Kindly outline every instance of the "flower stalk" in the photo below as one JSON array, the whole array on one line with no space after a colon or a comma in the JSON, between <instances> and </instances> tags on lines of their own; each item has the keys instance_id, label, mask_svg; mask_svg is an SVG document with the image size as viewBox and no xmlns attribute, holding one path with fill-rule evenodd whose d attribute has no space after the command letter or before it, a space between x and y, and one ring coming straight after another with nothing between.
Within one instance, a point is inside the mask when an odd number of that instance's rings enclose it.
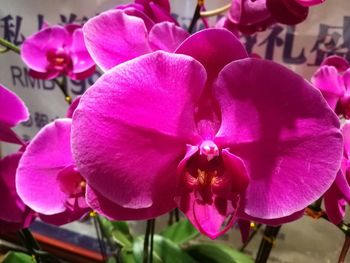
<instances>
[{"instance_id":1,"label":"flower stalk","mask_svg":"<svg viewBox=\"0 0 350 263\"><path fill-rule=\"evenodd\" d=\"M268 259L273 246L274 246L276 238L280 230L281 226L276 226L278 227L272 226L266 226L263 237L261 241L255 263L263 263L267 262Z\"/></svg>"},{"instance_id":2,"label":"flower stalk","mask_svg":"<svg viewBox=\"0 0 350 263\"><path fill-rule=\"evenodd\" d=\"M10 50L18 54L20 54L20 48L8 41L3 38L0 38L0 45L1 45L7 49L8 50ZM2 52L4 52L3 50Z\"/></svg>"}]
</instances>

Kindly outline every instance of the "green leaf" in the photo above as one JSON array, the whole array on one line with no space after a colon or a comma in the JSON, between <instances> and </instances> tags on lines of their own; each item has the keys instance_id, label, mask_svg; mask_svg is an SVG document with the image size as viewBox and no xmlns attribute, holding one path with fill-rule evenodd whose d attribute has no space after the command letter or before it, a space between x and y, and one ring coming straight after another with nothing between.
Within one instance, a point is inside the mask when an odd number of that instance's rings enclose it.
<instances>
[{"instance_id":1,"label":"green leaf","mask_svg":"<svg viewBox=\"0 0 350 263\"><path fill-rule=\"evenodd\" d=\"M3 259L2 263L31 263L35 262L31 256L24 253L11 251L6 254L4 259Z\"/></svg>"},{"instance_id":2,"label":"green leaf","mask_svg":"<svg viewBox=\"0 0 350 263\"><path fill-rule=\"evenodd\" d=\"M199 236L199 233L193 225L187 219L183 219L178 222L175 223L163 230L163 231L159 234L169 239L173 242L177 244L182 244L188 241L193 239L198 236Z\"/></svg>"},{"instance_id":3,"label":"green leaf","mask_svg":"<svg viewBox=\"0 0 350 263\"><path fill-rule=\"evenodd\" d=\"M124 248L131 251L132 249L133 238L131 234L130 235L129 227L127 223L128 222L116 221L111 221L105 218L100 216L99 218L102 226L104 230L104 233L110 237L117 243Z\"/></svg>"},{"instance_id":4,"label":"green leaf","mask_svg":"<svg viewBox=\"0 0 350 263\"><path fill-rule=\"evenodd\" d=\"M134 256L132 251L129 251L125 249L122 249L120 253L121 258L121 262L124 263L136 263Z\"/></svg>"},{"instance_id":5,"label":"green leaf","mask_svg":"<svg viewBox=\"0 0 350 263\"><path fill-rule=\"evenodd\" d=\"M162 236L158 235L154 235L153 256L153 263L195 263L195 261L184 251L176 244L170 240ZM134 256L137 263L142 262L143 258L143 245L144 241L143 237L140 237L135 240L133 248Z\"/></svg>"},{"instance_id":6,"label":"green leaf","mask_svg":"<svg viewBox=\"0 0 350 263\"><path fill-rule=\"evenodd\" d=\"M226 245L217 243L199 243L201 244L190 245L186 250L190 256L192 256L197 262L206 263L253 263L253 260L248 256Z\"/></svg>"},{"instance_id":7,"label":"green leaf","mask_svg":"<svg viewBox=\"0 0 350 263\"><path fill-rule=\"evenodd\" d=\"M106 262L107 263L117 263L117 261L115 257L109 257Z\"/></svg>"}]
</instances>

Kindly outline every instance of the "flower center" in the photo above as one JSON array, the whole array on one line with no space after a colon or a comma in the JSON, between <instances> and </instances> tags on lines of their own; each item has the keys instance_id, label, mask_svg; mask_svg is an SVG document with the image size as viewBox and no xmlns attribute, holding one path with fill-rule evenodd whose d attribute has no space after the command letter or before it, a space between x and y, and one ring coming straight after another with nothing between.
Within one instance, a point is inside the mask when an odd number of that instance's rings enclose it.
<instances>
[{"instance_id":1,"label":"flower center","mask_svg":"<svg viewBox=\"0 0 350 263\"><path fill-rule=\"evenodd\" d=\"M86 183L85 179L83 178L74 166L68 166L59 172L57 179L59 186L62 192L66 193L69 197L76 197L81 195L85 193Z\"/></svg>"},{"instance_id":2,"label":"flower center","mask_svg":"<svg viewBox=\"0 0 350 263\"><path fill-rule=\"evenodd\" d=\"M47 55L47 59L49 63L49 65L48 67L56 70L60 70L60 71L65 69L69 66L71 65L71 59L67 51L62 48L61 49L55 50L49 50L46 55Z\"/></svg>"}]
</instances>

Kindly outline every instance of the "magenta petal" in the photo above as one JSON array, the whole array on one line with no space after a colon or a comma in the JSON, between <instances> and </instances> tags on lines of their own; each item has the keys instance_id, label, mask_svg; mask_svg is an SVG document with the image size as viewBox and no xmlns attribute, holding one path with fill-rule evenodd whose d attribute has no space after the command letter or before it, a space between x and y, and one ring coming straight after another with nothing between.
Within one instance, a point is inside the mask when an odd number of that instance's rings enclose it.
<instances>
[{"instance_id":1,"label":"magenta petal","mask_svg":"<svg viewBox=\"0 0 350 263\"><path fill-rule=\"evenodd\" d=\"M331 66L321 66L315 73L310 81L321 91L331 108L334 109L338 100L345 92L345 88L343 80L341 75L339 75L338 71L335 67Z\"/></svg>"},{"instance_id":2,"label":"magenta petal","mask_svg":"<svg viewBox=\"0 0 350 263\"><path fill-rule=\"evenodd\" d=\"M92 209L97 212L113 220L136 220L149 219L154 218L174 209L177 205L171 200L167 200L163 199L162 202L153 203L153 205L147 208L137 209L130 209L120 206L104 197L89 186L87 186L86 191L86 196L87 202Z\"/></svg>"},{"instance_id":3,"label":"magenta petal","mask_svg":"<svg viewBox=\"0 0 350 263\"><path fill-rule=\"evenodd\" d=\"M147 38L147 31L144 21L137 17L127 15L121 10L110 10L99 15L91 19L84 25L83 29L86 46L91 56L99 67L105 71L121 63L144 54L151 52Z\"/></svg>"},{"instance_id":4,"label":"magenta petal","mask_svg":"<svg viewBox=\"0 0 350 263\"><path fill-rule=\"evenodd\" d=\"M230 152L240 157L243 161L250 177L250 182L245 194L245 205L244 210L247 214L264 219L270 219L287 216L304 208L317 199L330 187L340 167L340 162L342 155L342 137L339 131L339 120L322 98L320 92L299 76L291 71L273 62L249 58L233 62L226 66L220 74L214 89L214 93L222 109L222 125L215 139L218 146L230 148Z\"/></svg>"},{"instance_id":5,"label":"magenta petal","mask_svg":"<svg viewBox=\"0 0 350 263\"><path fill-rule=\"evenodd\" d=\"M239 219L238 218L237 222L241 235L242 243L246 243L248 240L250 232L251 226L251 222L249 220Z\"/></svg>"},{"instance_id":6,"label":"magenta petal","mask_svg":"<svg viewBox=\"0 0 350 263\"><path fill-rule=\"evenodd\" d=\"M17 153L8 156L0 160L0 196L1 200L0 219L10 222L20 222L26 209L25 204L21 200L16 191L15 182L16 170L20 159L23 153Z\"/></svg>"},{"instance_id":7,"label":"magenta petal","mask_svg":"<svg viewBox=\"0 0 350 263\"><path fill-rule=\"evenodd\" d=\"M169 0L135 0L135 3L140 4L144 6L146 6L153 2L153 4L155 4L161 7L165 10L169 12L170 12L170 4Z\"/></svg>"},{"instance_id":8,"label":"magenta petal","mask_svg":"<svg viewBox=\"0 0 350 263\"><path fill-rule=\"evenodd\" d=\"M317 5L322 3L326 1L324 0L294 0L298 3L303 6L307 7Z\"/></svg>"},{"instance_id":9,"label":"magenta petal","mask_svg":"<svg viewBox=\"0 0 350 263\"><path fill-rule=\"evenodd\" d=\"M170 12L164 9L158 5L152 2L150 2L149 5L149 10L147 13L154 22L158 23L166 21L177 25L178 24L176 20L171 16Z\"/></svg>"},{"instance_id":10,"label":"magenta petal","mask_svg":"<svg viewBox=\"0 0 350 263\"><path fill-rule=\"evenodd\" d=\"M304 214L304 209L303 209L292 214L288 216L284 217L277 218L273 219L264 219L251 216L245 213L242 209L238 209L237 214L237 216L241 219L247 220L255 222L272 226L277 226L294 221L295 221L301 218Z\"/></svg>"},{"instance_id":11,"label":"magenta petal","mask_svg":"<svg viewBox=\"0 0 350 263\"><path fill-rule=\"evenodd\" d=\"M78 106L81 98L81 96L77 96L79 97L76 97L70 105L66 113L66 117L68 118L72 118L74 112Z\"/></svg>"},{"instance_id":12,"label":"magenta petal","mask_svg":"<svg viewBox=\"0 0 350 263\"><path fill-rule=\"evenodd\" d=\"M0 103L1 107L0 114L0 123L10 126L14 126L18 124L20 122L27 120L29 116L29 113L27 108L22 100L13 92L6 88L0 84Z\"/></svg>"},{"instance_id":13,"label":"magenta petal","mask_svg":"<svg viewBox=\"0 0 350 263\"><path fill-rule=\"evenodd\" d=\"M74 31L72 38L72 43L70 51L70 55L72 60L73 66L73 70L72 70L75 74L83 72L93 67L94 67L95 63L90 56L86 48L82 29L79 28Z\"/></svg>"},{"instance_id":14,"label":"magenta petal","mask_svg":"<svg viewBox=\"0 0 350 263\"><path fill-rule=\"evenodd\" d=\"M245 58L248 56L243 46L237 38L230 32L224 29L207 29L198 32L192 35L181 44L175 52L179 54L185 54L191 56L200 62L206 68L208 76L208 81L210 82L215 79L220 70L227 64L235 60Z\"/></svg>"},{"instance_id":15,"label":"magenta petal","mask_svg":"<svg viewBox=\"0 0 350 263\"><path fill-rule=\"evenodd\" d=\"M332 55L323 60L321 67L326 65L328 66L332 66L336 68L339 72L343 72L344 71L348 68L349 68L349 62L344 58L336 55Z\"/></svg>"},{"instance_id":16,"label":"magenta petal","mask_svg":"<svg viewBox=\"0 0 350 263\"><path fill-rule=\"evenodd\" d=\"M39 218L43 221L47 223L59 226L75 221L81 219L88 214L91 210L91 208L87 207L85 207L85 208L73 210L66 210L63 212L57 214L51 215L49 215L39 214Z\"/></svg>"},{"instance_id":17,"label":"magenta petal","mask_svg":"<svg viewBox=\"0 0 350 263\"><path fill-rule=\"evenodd\" d=\"M232 5L229 11L229 18L233 23L245 25L250 25L262 22L270 17L270 14L266 6L266 0L254 0L256 1L248 0L233 0Z\"/></svg>"},{"instance_id":18,"label":"magenta petal","mask_svg":"<svg viewBox=\"0 0 350 263\"><path fill-rule=\"evenodd\" d=\"M0 233L14 232L21 229L26 228L28 228L34 220L36 216L36 214L28 207L26 207L26 208L22 214L20 221L9 221L0 219Z\"/></svg>"},{"instance_id":19,"label":"magenta petal","mask_svg":"<svg viewBox=\"0 0 350 263\"><path fill-rule=\"evenodd\" d=\"M347 159L350 159L350 120L346 120L345 123L342 128L342 132L344 141L344 149L345 155Z\"/></svg>"},{"instance_id":20,"label":"magenta petal","mask_svg":"<svg viewBox=\"0 0 350 263\"><path fill-rule=\"evenodd\" d=\"M212 204L202 202L196 198L196 197L194 192L188 194L184 194L180 197L176 197L175 201L180 209L197 229L197 230L206 235L212 239L214 239L223 234L231 228L236 219L234 215L235 211L231 204L231 202L221 198L214 196ZM226 225L223 225L227 219Z\"/></svg>"},{"instance_id":21,"label":"magenta petal","mask_svg":"<svg viewBox=\"0 0 350 263\"><path fill-rule=\"evenodd\" d=\"M92 67L87 69L87 70L77 73L73 73L72 71L68 72L68 75L70 79L77 80L82 80L86 79L96 72L96 67L94 64Z\"/></svg>"},{"instance_id":22,"label":"magenta petal","mask_svg":"<svg viewBox=\"0 0 350 263\"><path fill-rule=\"evenodd\" d=\"M174 23L166 22L161 22L163 23L158 23L154 25L149 34L149 43L153 50L162 50L170 52L174 52L177 47L189 36L189 33L180 27L176 26Z\"/></svg>"},{"instance_id":23,"label":"magenta petal","mask_svg":"<svg viewBox=\"0 0 350 263\"><path fill-rule=\"evenodd\" d=\"M234 156L236 155L230 153L227 149L223 149L222 152L222 156L226 171L230 174L233 179L234 182L231 190L237 193L242 193L247 187L249 183L250 179L243 161L237 156Z\"/></svg>"},{"instance_id":24,"label":"magenta petal","mask_svg":"<svg viewBox=\"0 0 350 263\"><path fill-rule=\"evenodd\" d=\"M122 64L105 73L82 97L73 117L73 154L80 172L94 189L108 199L126 208L146 208L152 206L153 202L168 200L174 195L176 179L176 168L185 152L185 140L190 143L196 144L198 140L195 130L195 124L193 114L195 106L201 93L206 79L205 70L199 63L187 56L167 53L158 51Z\"/></svg>"},{"instance_id":25,"label":"magenta petal","mask_svg":"<svg viewBox=\"0 0 350 263\"><path fill-rule=\"evenodd\" d=\"M338 190L344 200L350 203L350 188L349 184L345 175L346 171L346 169L345 168L345 172L341 171L338 172L335 180L332 186L335 185L335 188L336 186Z\"/></svg>"},{"instance_id":26,"label":"magenta petal","mask_svg":"<svg viewBox=\"0 0 350 263\"><path fill-rule=\"evenodd\" d=\"M65 204L68 194L61 190L57 181L57 176L62 169L73 164L73 161L70 149L70 141L71 119L59 119L45 126L33 139L28 146L21 160L17 171L16 184L18 193L24 202L35 211L48 215L62 212L66 209Z\"/></svg>"},{"instance_id":27,"label":"magenta petal","mask_svg":"<svg viewBox=\"0 0 350 263\"><path fill-rule=\"evenodd\" d=\"M329 218L331 222L335 224L339 224L343 219L345 215L345 209L347 201L349 202L349 196L347 196L347 200L345 200L346 195L344 195L344 188L346 187L347 188L347 192L349 192L349 186L345 178L343 173L339 170L336 180L324 195L324 203L328 218Z\"/></svg>"},{"instance_id":28,"label":"magenta petal","mask_svg":"<svg viewBox=\"0 0 350 263\"><path fill-rule=\"evenodd\" d=\"M48 64L47 57L47 50L55 50L63 47L67 44L69 44L70 37L68 31L64 27L60 26L51 26L53 27L46 28L26 38L21 47L21 57L28 67L36 71L45 72Z\"/></svg>"},{"instance_id":29,"label":"magenta petal","mask_svg":"<svg viewBox=\"0 0 350 263\"><path fill-rule=\"evenodd\" d=\"M20 137L7 125L4 124L0 122L0 141L9 142L7 143L21 144L19 145L24 144L24 143Z\"/></svg>"},{"instance_id":30,"label":"magenta petal","mask_svg":"<svg viewBox=\"0 0 350 263\"><path fill-rule=\"evenodd\" d=\"M203 233L212 239L216 239L219 236L223 234L232 227L234 222L235 218L232 214L233 214L233 208L229 206L227 209L230 210L226 212L226 214L219 213L215 203L217 199L210 205L206 203L201 203L195 200L193 206L193 211L194 217L202 233ZM221 228L226 220L229 222L225 226L223 230ZM227 200L222 199L221 202L225 202L229 205Z\"/></svg>"},{"instance_id":31,"label":"magenta petal","mask_svg":"<svg viewBox=\"0 0 350 263\"><path fill-rule=\"evenodd\" d=\"M308 14L308 7L303 5L300 5L297 1L289 0L266 0L266 5L273 18L277 20L280 24L281 23L288 25L295 25L302 22L307 18Z\"/></svg>"},{"instance_id":32,"label":"magenta petal","mask_svg":"<svg viewBox=\"0 0 350 263\"><path fill-rule=\"evenodd\" d=\"M57 78L61 73L60 71L52 69L45 72L38 72L30 69L29 72L30 77L37 79L49 80Z\"/></svg>"},{"instance_id":33,"label":"magenta petal","mask_svg":"<svg viewBox=\"0 0 350 263\"><path fill-rule=\"evenodd\" d=\"M145 24L146 28L149 33L151 29L155 24L144 12L143 8L138 8L138 5L134 4L130 4L130 7L123 8L124 13L130 16L133 16L141 18ZM136 7L133 7L134 6Z\"/></svg>"}]
</instances>

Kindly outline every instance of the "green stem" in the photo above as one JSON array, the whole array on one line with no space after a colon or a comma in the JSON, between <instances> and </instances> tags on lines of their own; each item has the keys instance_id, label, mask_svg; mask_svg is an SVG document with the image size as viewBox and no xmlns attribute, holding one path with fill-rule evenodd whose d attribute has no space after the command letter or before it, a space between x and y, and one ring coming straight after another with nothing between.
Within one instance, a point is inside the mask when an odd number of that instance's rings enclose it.
<instances>
[{"instance_id":1,"label":"green stem","mask_svg":"<svg viewBox=\"0 0 350 263\"><path fill-rule=\"evenodd\" d=\"M67 78L66 76L62 76L61 81L57 80L59 79L54 79L54 81L58 86L63 94L64 94L66 102L69 104L71 104L72 100L67 91Z\"/></svg>"},{"instance_id":2,"label":"green stem","mask_svg":"<svg viewBox=\"0 0 350 263\"><path fill-rule=\"evenodd\" d=\"M346 256L349 250L350 246L350 236L346 235L345 238L345 239L342 249L341 253L339 257L338 263L344 263L346 258Z\"/></svg>"},{"instance_id":3,"label":"green stem","mask_svg":"<svg viewBox=\"0 0 350 263\"><path fill-rule=\"evenodd\" d=\"M200 1L197 2L199 3L197 3L195 11L193 16L189 27L188 30L189 33L192 33L197 22L200 18L200 13L202 6L200 3Z\"/></svg>"},{"instance_id":4,"label":"green stem","mask_svg":"<svg viewBox=\"0 0 350 263\"><path fill-rule=\"evenodd\" d=\"M149 254L149 238L151 230L152 218L151 220L147 220L146 229L144 239L143 256L143 263L148 263Z\"/></svg>"},{"instance_id":5,"label":"green stem","mask_svg":"<svg viewBox=\"0 0 350 263\"><path fill-rule=\"evenodd\" d=\"M151 238L150 243L150 255L149 260L150 258L149 262L152 263L153 263L153 246L154 240L155 224L155 219L152 219L151 224L151 233L150 237L151 235L150 240Z\"/></svg>"},{"instance_id":6,"label":"green stem","mask_svg":"<svg viewBox=\"0 0 350 263\"><path fill-rule=\"evenodd\" d=\"M272 226L266 226L266 228L264 232L264 235L261 241L255 263L266 263L268 259L273 246L276 238L281 227L281 226L274 227Z\"/></svg>"},{"instance_id":7,"label":"green stem","mask_svg":"<svg viewBox=\"0 0 350 263\"><path fill-rule=\"evenodd\" d=\"M2 38L0 38L0 45L4 46L5 47L10 50L14 51L15 53L20 54L20 48L8 41Z\"/></svg>"},{"instance_id":8,"label":"green stem","mask_svg":"<svg viewBox=\"0 0 350 263\"><path fill-rule=\"evenodd\" d=\"M263 224L258 224L254 229L253 231L249 236L247 240L241 247L239 250L243 252L244 250L255 236L258 232L262 225Z\"/></svg>"},{"instance_id":9,"label":"green stem","mask_svg":"<svg viewBox=\"0 0 350 263\"><path fill-rule=\"evenodd\" d=\"M94 224L97 237L100 250L100 251L101 254L104 262L106 259L106 250L104 242L103 237L102 231L96 215L96 216L91 217L93 218L93 222Z\"/></svg>"},{"instance_id":10,"label":"green stem","mask_svg":"<svg viewBox=\"0 0 350 263\"><path fill-rule=\"evenodd\" d=\"M38 254L37 251L40 251L41 247L40 246L31 233L29 229L25 228L23 229L18 231L18 235L22 243L31 255L33 255L36 261L36 262L40 263L43 262L41 258Z\"/></svg>"},{"instance_id":11,"label":"green stem","mask_svg":"<svg viewBox=\"0 0 350 263\"><path fill-rule=\"evenodd\" d=\"M155 223L155 219L149 219L151 220L147 220L146 230L144 240L144 245L143 263L152 263L153 261L153 245L154 239Z\"/></svg>"}]
</instances>

